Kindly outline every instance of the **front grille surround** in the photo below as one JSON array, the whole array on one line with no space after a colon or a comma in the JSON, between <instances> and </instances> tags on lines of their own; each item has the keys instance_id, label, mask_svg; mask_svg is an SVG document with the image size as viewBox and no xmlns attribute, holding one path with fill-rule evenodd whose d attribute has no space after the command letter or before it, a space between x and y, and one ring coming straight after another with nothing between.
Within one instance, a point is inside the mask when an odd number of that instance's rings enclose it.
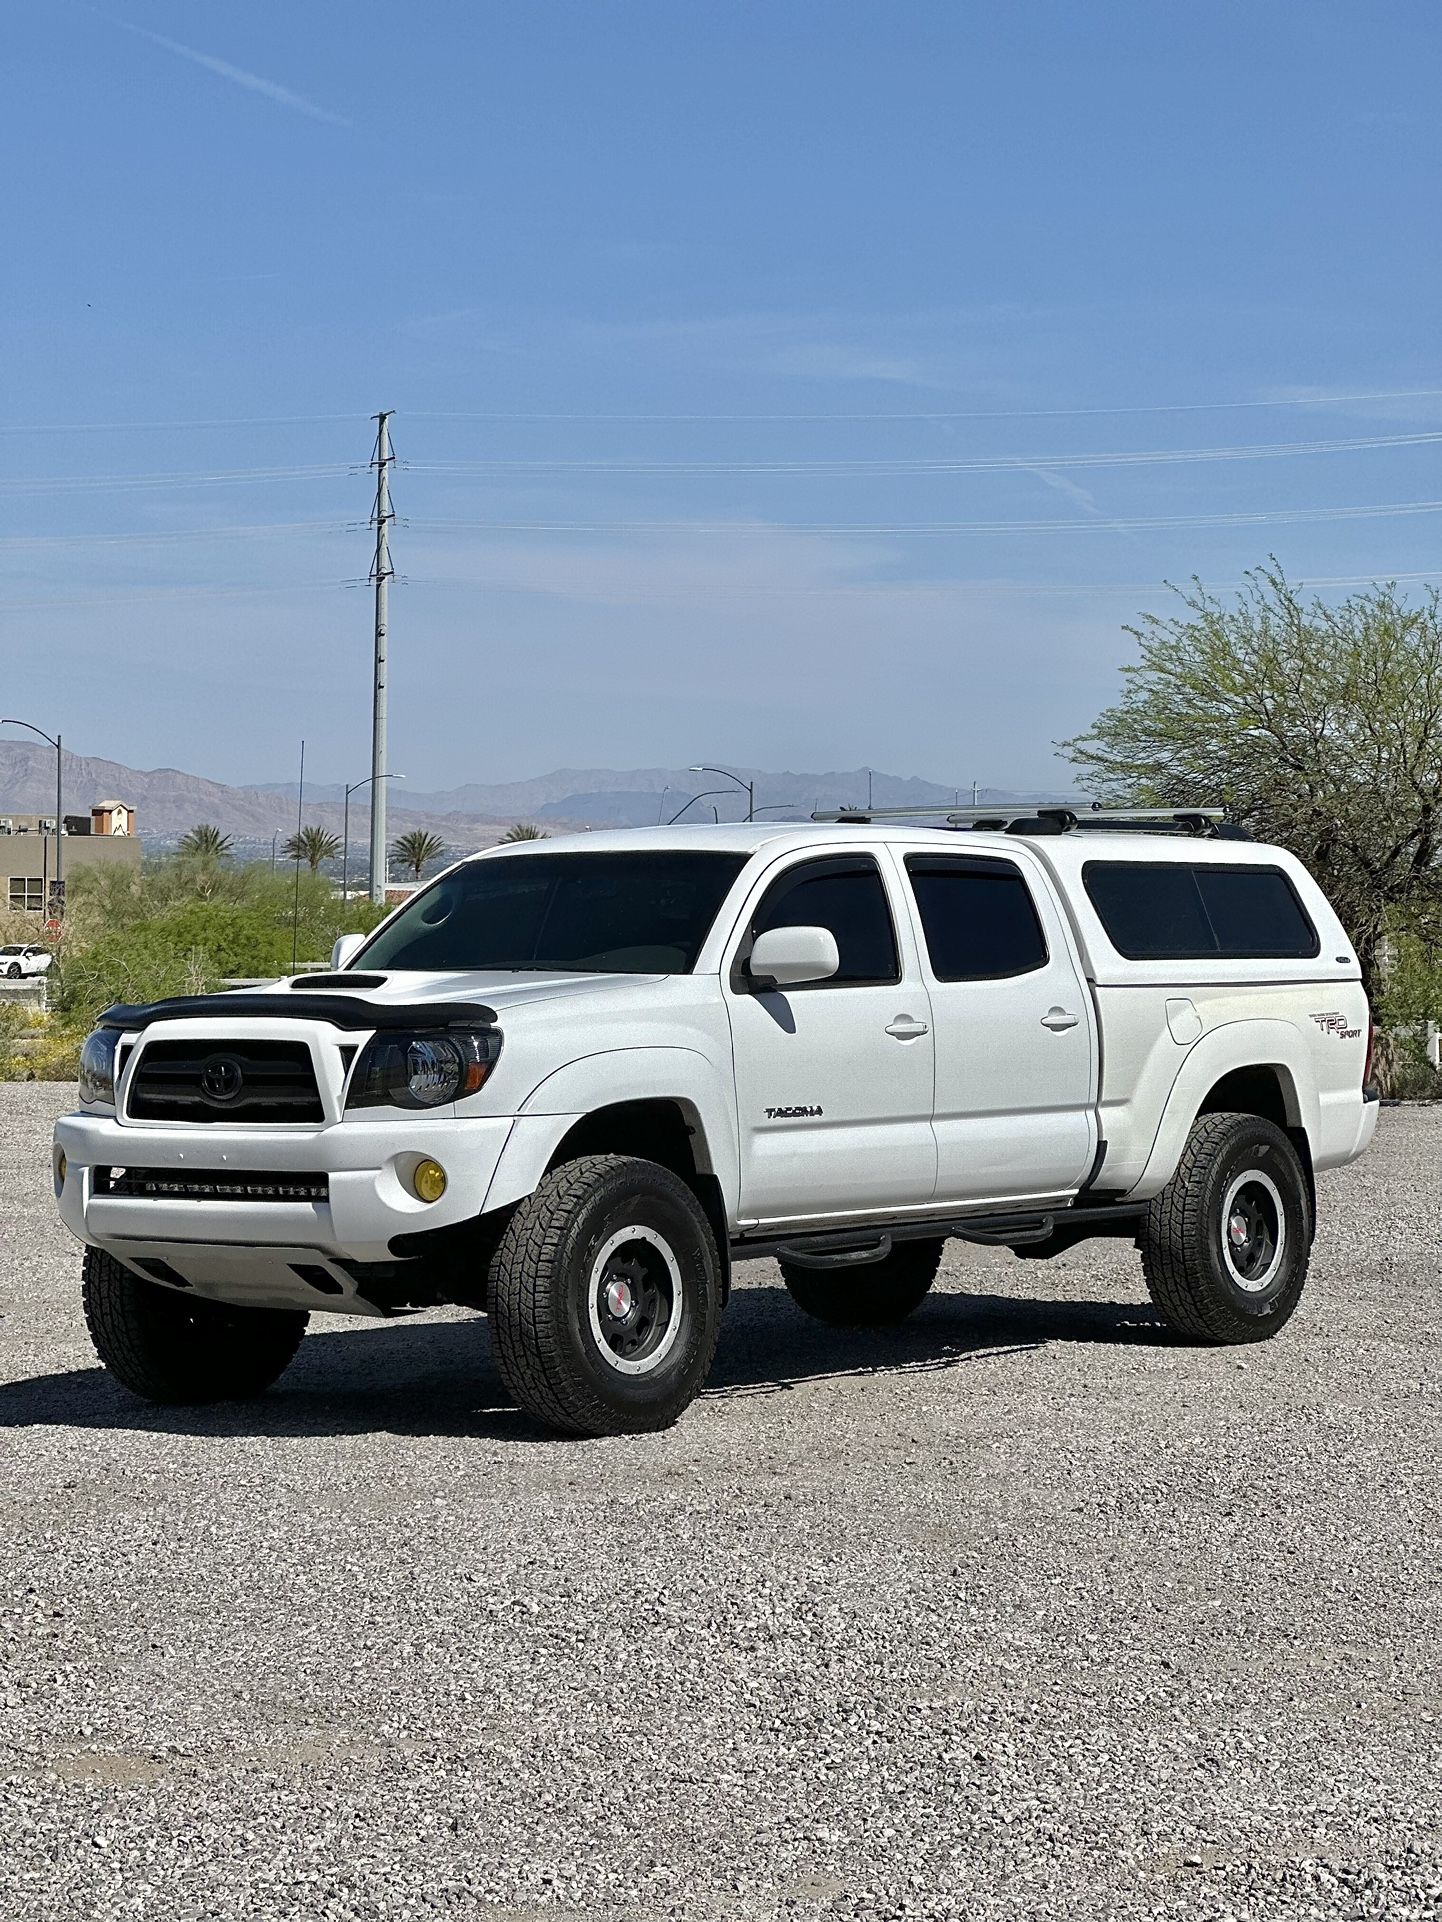
<instances>
[{"instance_id":1,"label":"front grille surround","mask_svg":"<svg viewBox=\"0 0 1442 1922\"><path fill-rule=\"evenodd\" d=\"M130 1071L125 1096L126 1118L204 1125L315 1124L325 1121L325 1112L311 1048L302 1040L207 1037L195 1039L152 1038L143 1043Z\"/></svg>"},{"instance_id":2,"label":"front grille surround","mask_svg":"<svg viewBox=\"0 0 1442 1922\"><path fill-rule=\"evenodd\" d=\"M267 1170L201 1169L150 1167L104 1167L95 1169L95 1193L101 1198L240 1202L273 1201L324 1204L329 1201L329 1177L324 1173Z\"/></svg>"}]
</instances>

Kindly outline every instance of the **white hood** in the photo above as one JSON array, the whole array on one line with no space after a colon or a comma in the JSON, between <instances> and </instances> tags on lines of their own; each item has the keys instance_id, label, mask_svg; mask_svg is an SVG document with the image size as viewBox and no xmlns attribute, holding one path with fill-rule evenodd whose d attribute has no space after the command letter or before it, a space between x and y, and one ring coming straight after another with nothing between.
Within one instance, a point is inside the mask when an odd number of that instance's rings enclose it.
<instances>
[{"instance_id":1,"label":"white hood","mask_svg":"<svg viewBox=\"0 0 1442 1922\"><path fill-rule=\"evenodd\" d=\"M664 976L612 973L500 971L429 972L417 971L386 971L378 986L343 992L357 1003L416 1003L419 1018L428 1003L473 1001L499 1011L522 1004L592 994L607 990L654 987ZM304 976L276 983L276 990L294 997L298 1013L303 1013L310 981ZM316 977L315 994L336 993L330 974ZM363 977L367 971L359 968L353 972Z\"/></svg>"}]
</instances>

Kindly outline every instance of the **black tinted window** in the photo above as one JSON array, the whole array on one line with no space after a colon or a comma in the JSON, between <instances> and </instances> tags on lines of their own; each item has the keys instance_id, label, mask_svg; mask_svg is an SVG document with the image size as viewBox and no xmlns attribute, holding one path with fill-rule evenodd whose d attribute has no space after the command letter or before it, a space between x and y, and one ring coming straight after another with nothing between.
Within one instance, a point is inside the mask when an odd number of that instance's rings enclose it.
<instances>
[{"instance_id":1,"label":"black tinted window","mask_svg":"<svg viewBox=\"0 0 1442 1922\"><path fill-rule=\"evenodd\" d=\"M1217 939L1219 953L1228 956L1256 956L1309 957L1319 952L1318 936L1286 876L1277 870L1246 868L1202 868L1196 870L1199 892Z\"/></svg>"},{"instance_id":2,"label":"black tinted window","mask_svg":"<svg viewBox=\"0 0 1442 1922\"><path fill-rule=\"evenodd\" d=\"M639 973L689 972L721 903L747 857L736 852L529 853L474 862L454 870L420 894L354 958L352 965L371 969L418 970L542 970Z\"/></svg>"},{"instance_id":3,"label":"black tinted window","mask_svg":"<svg viewBox=\"0 0 1442 1922\"><path fill-rule=\"evenodd\" d=\"M1319 939L1287 876L1277 869L1176 863L1090 862L1084 867L1084 886L1114 947L1127 958L1306 958L1319 952Z\"/></svg>"},{"instance_id":4,"label":"black tinted window","mask_svg":"<svg viewBox=\"0 0 1442 1922\"><path fill-rule=\"evenodd\" d=\"M1044 966L1049 955L1027 882L1020 871L1007 862L912 856L905 860L917 904L932 970L939 982L1013 977Z\"/></svg>"},{"instance_id":5,"label":"black tinted window","mask_svg":"<svg viewBox=\"0 0 1442 1922\"><path fill-rule=\"evenodd\" d=\"M880 873L872 862L843 859L803 864L778 881L764 899L751 927L754 936L778 927L815 926L830 929L836 940L841 962L837 974L817 986L856 985L897 981L900 973L892 918Z\"/></svg>"},{"instance_id":6,"label":"black tinted window","mask_svg":"<svg viewBox=\"0 0 1442 1922\"><path fill-rule=\"evenodd\" d=\"M1216 954L1216 946L1191 869L1179 864L1087 863L1083 883L1115 949L1130 958Z\"/></svg>"}]
</instances>

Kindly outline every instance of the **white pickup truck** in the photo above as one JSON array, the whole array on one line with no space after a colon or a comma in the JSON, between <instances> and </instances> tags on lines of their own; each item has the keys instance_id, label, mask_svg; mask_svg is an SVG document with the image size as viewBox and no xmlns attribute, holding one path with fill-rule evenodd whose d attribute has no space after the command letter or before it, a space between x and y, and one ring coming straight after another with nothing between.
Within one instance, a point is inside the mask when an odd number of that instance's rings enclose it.
<instances>
[{"instance_id":1,"label":"white pickup truck","mask_svg":"<svg viewBox=\"0 0 1442 1922\"><path fill-rule=\"evenodd\" d=\"M675 1421L707 1379L734 1261L773 1255L801 1309L848 1325L894 1323L924 1300L949 1236L1046 1257L1094 1235L1135 1241L1154 1303L1170 1326L1200 1343L1254 1342L1278 1332L1301 1298L1314 1228L1314 1174L1360 1155L1375 1132L1369 1015L1352 944L1308 872L1284 851L1232 838L1202 813L1140 833L1136 819L1055 811L988 820L960 810L946 829L847 816L818 822L602 832L492 850L450 868L366 937L338 942L332 970L241 992L111 1009L84 1047L79 1110L56 1125L53 1174L62 1219L85 1242L84 1307L99 1356L124 1384L155 1401L198 1401L260 1393L292 1359L312 1309L379 1317L449 1303L487 1311L500 1373L520 1406L558 1430L589 1435L655 1429Z\"/></svg>"}]
</instances>

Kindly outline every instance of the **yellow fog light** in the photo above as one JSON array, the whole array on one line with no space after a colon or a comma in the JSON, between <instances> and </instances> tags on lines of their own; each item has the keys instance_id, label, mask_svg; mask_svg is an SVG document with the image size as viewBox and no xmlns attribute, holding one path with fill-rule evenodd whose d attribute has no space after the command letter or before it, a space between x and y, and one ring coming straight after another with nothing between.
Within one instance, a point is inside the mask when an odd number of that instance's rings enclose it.
<instances>
[{"instance_id":1,"label":"yellow fog light","mask_svg":"<svg viewBox=\"0 0 1442 1922\"><path fill-rule=\"evenodd\" d=\"M417 1197L424 1202L431 1203L438 1201L446 1191L447 1183L446 1171L437 1161L428 1158L420 1161L411 1172L411 1184Z\"/></svg>"},{"instance_id":2,"label":"yellow fog light","mask_svg":"<svg viewBox=\"0 0 1442 1922\"><path fill-rule=\"evenodd\" d=\"M68 1160L64 1150L59 1148L56 1155L54 1180L57 1197L65 1186L68 1170Z\"/></svg>"}]
</instances>

